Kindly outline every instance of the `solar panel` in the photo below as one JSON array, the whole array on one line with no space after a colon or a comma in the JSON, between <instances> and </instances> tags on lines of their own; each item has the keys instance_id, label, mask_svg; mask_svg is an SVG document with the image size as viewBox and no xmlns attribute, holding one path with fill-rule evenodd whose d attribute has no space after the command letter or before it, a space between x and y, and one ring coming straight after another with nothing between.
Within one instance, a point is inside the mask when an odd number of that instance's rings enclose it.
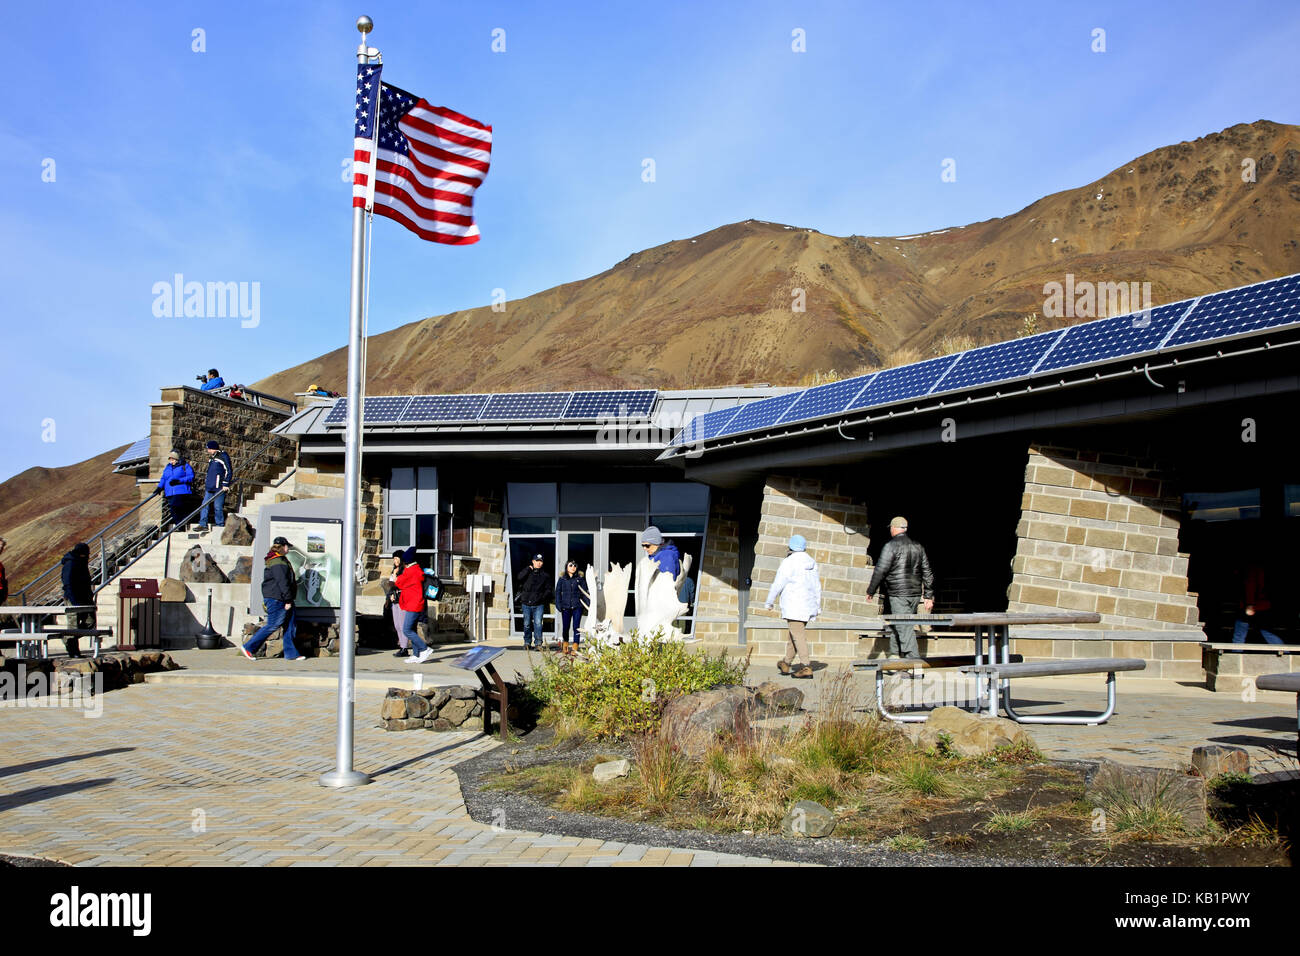
<instances>
[{"instance_id":1,"label":"solar panel","mask_svg":"<svg viewBox=\"0 0 1300 956\"><path fill-rule=\"evenodd\" d=\"M576 391L562 417L567 420L592 420L615 417L623 418L648 416L652 410L657 392L653 390L610 390L606 391Z\"/></svg>"},{"instance_id":2,"label":"solar panel","mask_svg":"<svg viewBox=\"0 0 1300 956\"><path fill-rule=\"evenodd\" d=\"M956 362L958 354L943 356L904 366L883 370L877 374L846 410L859 409L875 405L886 404L926 395L947 369Z\"/></svg>"},{"instance_id":3,"label":"solar panel","mask_svg":"<svg viewBox=\"0 0 1300 956\"><path fill-rule=\"evenodd\" d=\"M334 425L342 425L346 422L347 412L347 398L338 398L322 423L327 426Z\"/></svg>"},{"instance_id":4,"label":"solar panel","mask_svg":"<svg viewBox=\"0 0 1300 956\"><path fill-rule=\"evenodd\" d=\"M787 410L804 392L792 392L787 394L763 399L743 405L735 416L713 438L768 427L776 423Z\"/></svg>"},{"instance_id":5,"label":"solar panel","mask_svg":"<svg viewBox=\"0 0 1300 956\"><path fill-rule=\"evenodd\" d=\"M117 465L122 463L146 459L149 457L150 445L150 438L146 437L133 443L120 455L111 464Z\"/></svg>"},{"instance_id":6,"label":"solar panel","mask_svg":"<svg viewBox=\"0 0 1300 956\"><path fill-rule=\"evenodd\" d=\"M572 392L554 392L552 393L505 393L492 395L478 420L525 420L560 419L571 398Z\"/></svg>"},{"instance_id":7,"label":"solar panel","mask_svg":"<svg viewBox=\"0 0 1300 956\"><path fill-rule=\"evenodd\" d=\"M681 429L670 444L679 445L703 441L717 436L740 410L740 406L732 406L696 416Z\"/></svg>"},{"instance_id":8,"label":"solar panel","mask_svg":"<svg viewBox=\"0 0 1300 956\"><path fill-rule=\"evenodd\" d=\"M1102 361L1156 350L1166 335L1192 303L1190 299L1144 311L1096 320L1067 328L1064 335L1037 368L1039 373Z\"/></svg>"},{"instance_id":9,"label":"solar panel","mask_svg":"<svg viewBox=\"0 0 1300 956\"><path fill-rule=\"evenodd\" d=\"M1293 323L1300 322L1300 274L1205 296L1168 341L1165 347L1173 347L1207 341Z\"/></svg>"},{"instance_id":10,"label":"solar panel","mask_svg":"<svg viewBox=\"0 0 1300 956\"><path fill-rule=\"evenodd\" d=\"M376 424L393 423L399 421L404 410L411 401L411 396L367 396L364 401L363 416L365 424ZM323 424L328 425L344 425L348 415L346 398L340 398L326 417Z\"/></svg>"},{"instance_id":11,"label":"solar panel","mask_svg":"<svg viewBox=\"0 0 1300 956\"><path fill-rule=\"evenodd\" d=\"M969 350L960 354L958 362L932 388L933 392L946 391L1018 378L1028 375L1054 342L1062 336L1062 329L1052 331Z\"/></svg>"},{"instance_id":12,"label":"solar panel","mask_svg":"<svg viewBox=\"0 0 1300 956\"><path fill-rule=\"evenodd\" d=\"M463 395L438 395L416 396L402 414L400 421L403 423L430 422L475 421L487 403L490 396L486 394L465 394Z\"/></svg>"},{"instance_id":13,"label":"solar panel","mask_svg":"<svg viewBox=\"0 0 1300 956\"><path fill-rule=\"evenodd\" d=\"M782 417L781 424L795 422L830 415L843 410L846 406L866 385L876 372L814 387L799 394L797 399Z\"/></svg>"}]
</instances>

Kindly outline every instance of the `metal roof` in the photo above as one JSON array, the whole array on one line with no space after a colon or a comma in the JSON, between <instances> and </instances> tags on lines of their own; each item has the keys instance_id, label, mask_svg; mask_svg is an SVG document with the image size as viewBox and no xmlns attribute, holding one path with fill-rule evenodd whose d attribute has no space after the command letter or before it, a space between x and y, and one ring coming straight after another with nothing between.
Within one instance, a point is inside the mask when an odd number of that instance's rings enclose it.
<instances>
[{"instance_id":1,"label":"metal roof","mask_svg":"<svg viewBox=\"0 0 1300 956\"><path fill-rule=\"evenodd\" d=\"M113 461L114 471L131 470L148 461L150 450L150 437L146 436L145 438L135 441L120 455Z\"/></svg>"}]
</instances>

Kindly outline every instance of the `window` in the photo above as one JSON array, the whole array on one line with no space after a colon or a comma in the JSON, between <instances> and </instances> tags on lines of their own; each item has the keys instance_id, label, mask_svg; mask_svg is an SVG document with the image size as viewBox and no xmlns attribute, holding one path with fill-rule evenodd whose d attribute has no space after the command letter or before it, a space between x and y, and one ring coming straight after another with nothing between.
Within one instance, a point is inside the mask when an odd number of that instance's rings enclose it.
<instances>
[{"instance_id":1,"label":"window","mask_svg":"<svg viewBox=\"0 0 1300 956\"><path fill-rule=\"evenodd\" d=\"M399 467L391 470L387 493L385 553L414 546L421 564L443 577L451 577L451 555L471 553L471 530L473 510L473 494L467 490L439 490L437 467Z\"/></svg>"},{"instance_id":2,"label":"window","mask_svg":"<svg viewBox=\"0 0 1300 956\"><path fill-rule=\"evenodd\" d=\"M1254 519L1259 519L1261 512L1261 496L1259 488L1236 491L1221 492L1187 493L1183 495L1183 507L1190 519L1209 522Z\"/></svg>"}]
</instances>

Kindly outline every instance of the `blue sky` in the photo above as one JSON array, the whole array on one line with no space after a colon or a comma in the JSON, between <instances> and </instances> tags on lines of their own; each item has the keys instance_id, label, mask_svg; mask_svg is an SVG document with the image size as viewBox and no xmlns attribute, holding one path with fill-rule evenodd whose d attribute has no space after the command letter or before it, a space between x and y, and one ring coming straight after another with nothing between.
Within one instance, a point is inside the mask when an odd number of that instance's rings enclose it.
<instances>
[{"instance_id":1,"label":"blue sky","mask_svg":"<svg viewBox=\"0 0 1300 956\"><path fill-rule=\"evenodd\" d=\"M751 217L839 234L906 235L1011 213L1046 194L1088 183L1145 151L1258 119L1300 123L1295 51L1300 48L1300 6L1289 2L1202 3L493 3L6 3L3 11L27 50L0 124L8 197L0 212L0 277L4 292L0 480L32 466L70 464L145 435L158 390L216 365L229 381L248 382L346 343L351 190L341 173L351 150L356 15L371 15L387 81L494 126L493 167L475 202L483 241L464 248L426 244L385 219L375 223L371 332L490 301L495 288L513 299L598 273L638 250ZM156 318L152 288L177 273L196 281L260 283L260 322L246 329L237 318ZM941 163L955 158L957 182L941 182ZM655 182L641 180L645 158L655 160ZM495 29L505 30L505 52L491 50ZM794 30L803 30L806 52L792 50ZM1092 51L1097 28L1105 30L1105 52Z\"/></svg>"}]
</instances>

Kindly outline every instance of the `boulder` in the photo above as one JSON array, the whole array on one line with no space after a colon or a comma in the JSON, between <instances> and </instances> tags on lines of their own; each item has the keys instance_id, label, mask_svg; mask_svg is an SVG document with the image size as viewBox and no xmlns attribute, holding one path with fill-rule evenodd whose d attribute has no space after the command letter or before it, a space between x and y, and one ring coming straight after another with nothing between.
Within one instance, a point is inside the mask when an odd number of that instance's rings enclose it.
<instances>
[{"instance_id":1,"label":"boulder","mask_svg":"<svg viewBox=\"0 0 1300 956\"><path fill-rule=\"evenodd\" d=\"M430 709L429 701L420 695L412 694L406 700L406 704L407 716L414 718L424 718L430 715Z\"/></svg>"},{"instance_id":2,"label":"boulder","mask_svg":"<svg viewBox=\"0 0 1300 956\"><path fill-rule=\"evenodd\" d=\"M474 705L473 701L453 698L439 710L438 717L447 721L454 726L459 726L469 719Z\"/></svg>"},{"instance_id":3,"label":"boulder","mask_svg":"<svg viewBox=\"0 0 1300 956\"><path fill-rule=\"evenodd\" d=\"M1208 822L1205 780L1200 777L1185 775L1172 770L1131 766L1103 759L1085 790L1085 799L1111 813L1125 805L1145 807L1162 806L1180 815L1187 829L1194 832L1205 828Z\"/></svg>"},{"instance_id":4,"label":"boulder","mask_svg":"<svg viewBox=\"0 0 1300 956\"><path fill-rule=\"evenodd\" d=\"M188 550L181 562L178 576L181 581L191 583L227 583L226 576L211 557L198 544Z\"/></svg>"},{"instance_id":5,"label":"boulder","mask_svg":"<svg viewBox=\"0 0 1300 956\"><path fill-rule=\"evenodd\" d=\"M455 729L454 725L449 721L444 718L439 717L433 721L431 729L438 731L445 731Z\"/></svg>"},{"instance_id":6,"label":"boulder","mask_svg":"<svg viewBox=\"0 0 1300 956\"><path fill-rule=\"evenodd\" d=\"M398 720L405 719L408 715L408 700L404 698L392 697L388 697L383 700L381 708L381 719L390 720Z\"/></svg>"},{"instance_id":7,"label":"boulder","mask_svg":"<svg viewBox=\"0 0 1300 956\"><path fill-rule=\"evenodd\" d=\"M419 689L416 693L428 700L431 711L439 711L451 698L446 688L440 687L429 687Z\"/></svg>"},{"instance_id":8,"label":"boulder","mask_svg":"<svg viewBox=\"0 0 1300 956\"><path fill-rule=\"evenodd\" d=\"M749 689L738 685L729 685L678 697L668 702L663 713L663 727L687 753L697 754L702 752L718 737L741 734L747 730L750 712L753 706Z\"/></svg>"},{"instance_id":9,"label":"boulder","mask_svg":"<svg viewBox=\"0 0 1300 956\"><path fill-rule=\"evenodd\" d=\"M459 685L447 688L450 698L457 700L472 700L477 699L478 691L472 687Z\"/></svg>"},{"instance_id":10,"label":"boulder","mask_svg":"<svg viewBox=\"0 0 1300 956\"><path fill-rule=\"evenodd\" d=\"M276 493L274 497L274 503L282 503L297 500L294 495L283 493Z\"/></svg>"},{"instance_id":11,"label":"boulder","mask_svg":"<svg viewBox=\"0 0 1300 956\"><path fill-rule=\"evenodd\" d=\"M161 602L172 603L184 603L192 600L192 596L184 582L176 578L164 578L160 583L159 594Z\"/></svg>"},{"instance_id":12,"label":"boulder","mask_svg":"<svg viewBox=\"0 0 1300 956\"><path fill-rule=\"evenodd\" d=\"M616 778L628 776L630 768L630 762L626 759L607 761L596 765L593 770L592 775L597 782L605 782Z\"/></svg>"},{"instance_id":13,"label":"boulder","mask_svg":"<svg viewBox=\"0 0 1300 956\"><path fill-rule=\"evenodd\" d=\"M949 748L959 756L982 756L998 748L1023 744L1034 745L1034 741L1021 725L1006 718L972 714L951 705L933 709L917 741L923 749L937 749L943 736L947 735Z\"/></svg>"},{"instance_id":14,"label":"boulder","mask_svg":"<svg viewBox=\"0 0 1300 956\"><path fill-rule=\"evenodd\" d=\"M248 546L254 544L255 530L248 520L239 515L227 516L225 527L222 532L220 540L223 545L238 546Z\"/></svg>"},{"instance_id":15,"label":"boulder","mask_svg":"<svg viewBox=\"0 0 1300 956\"><path fill-rule=\"evenodd\" d=\"M229 577L230 583L246 584L251 583L252 565L252 556L242 556L237 559Z\"/></svg>"},{"instance_id":16,"label":"boulder","mask_svg":"<svg viewBox=\"0 0 1300 956\"><path fill-rule=\"evenodd\" d=\"M809 800L801 800L795 803L782 821L781 830L783 835L793 837L820 838L831 834L836 826L833 812L819 803Z\"/></svg>"},{"instance_id":17,"label":"boulder","mask_svg":"<svg viewBox=\"0 0 1300 956\"><path fill-rule=\"evenodd\" d=\"M1203 778L1209 779L1225 773L1248 774L1250 765L1249 755L1244 749L1233 746L1209 744L1193 748L1192 757L1192 765Z\"/></svg>"},{"instance_id":18,"label":"boulder","mask_svg":"<svg viewBox=\"0 0 1300 956\"><path fill-rule=\"evenodd\" d=\"M784 687L775 681L766 681L755 689L755 702L769 713L793 713L802 710L804 698L803 692L797 688L791 687Z\"/></svg>"}]
</instances>

